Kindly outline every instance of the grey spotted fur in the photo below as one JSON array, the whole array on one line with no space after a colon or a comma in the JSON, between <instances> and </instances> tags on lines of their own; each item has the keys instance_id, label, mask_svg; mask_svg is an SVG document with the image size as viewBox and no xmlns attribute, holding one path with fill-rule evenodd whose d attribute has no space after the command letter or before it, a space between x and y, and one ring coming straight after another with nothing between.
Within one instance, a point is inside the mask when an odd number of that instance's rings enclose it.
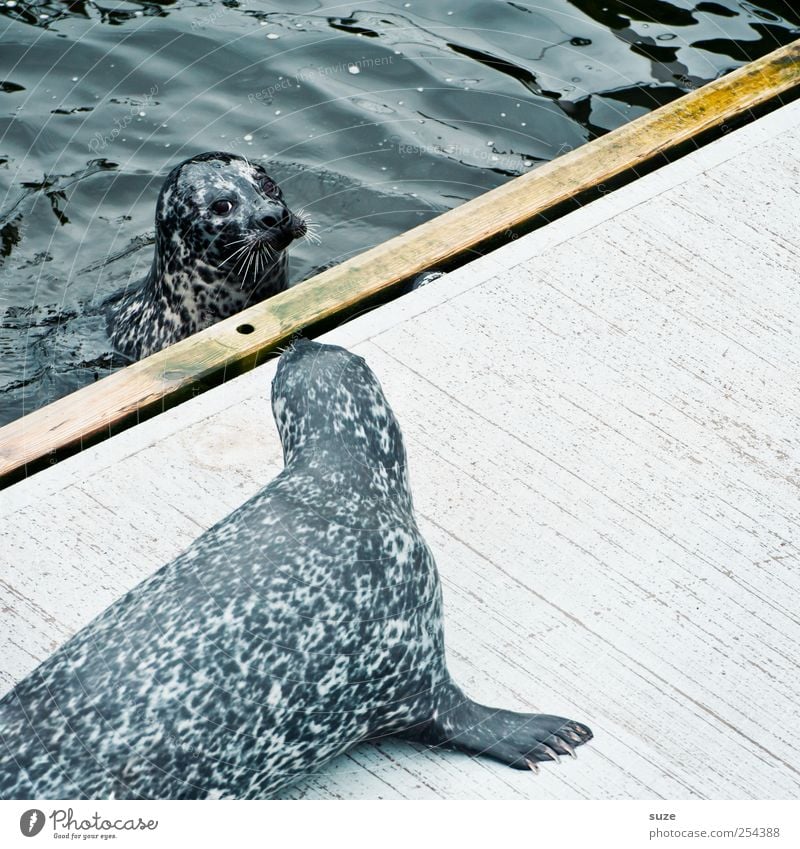
<instances>
[{"instance_id":1,"label":"grey spotted fur","mask_svg":"<svg viewBox=\"0 0 800 849\"><path fill-rule=\"evenodd\" d=\"M228 153L214 152L198 155L179 164L169 173L159 194L155 215L156 241L153 264L143 285L123 297L109 300L107 310L108 332L116 350L131 359L137 360L287 288L288 257L285 250L291 240L306 233L305 221L287 208L281 190L260 165ZM215 213L213 203L230 198L236 205L228 215Z\"/></svg>"},{"instance_id":2,"label":"grey spotted fur","mask_svg":"<svg viewBox=\"0 0 800 849\"><path fill-rule=\"evenodd\" d=\"M257 495L197 539L188 550L124 596L62 647L0 702L0 797L262 798L273 793L361 741L390 734L489 756L522 770L564 754L592 737L588 728L561 718L487 708L468 700L451 680L445 661L441 593L435 562L415 522L401 431L378 382L362 358L341 348L300 340L282 355L273 384L273 409L284 451L285 469Z\"/></svg>"}]
</instances>

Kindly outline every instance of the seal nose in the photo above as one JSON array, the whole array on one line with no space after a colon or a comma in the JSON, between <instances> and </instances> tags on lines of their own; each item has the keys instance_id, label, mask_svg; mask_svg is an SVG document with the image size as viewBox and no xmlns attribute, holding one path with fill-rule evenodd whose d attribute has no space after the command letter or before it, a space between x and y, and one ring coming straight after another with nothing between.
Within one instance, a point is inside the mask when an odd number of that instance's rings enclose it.
<instances>
[{"instance_id":1,"label":"seal nose","mask_svg":"<svg viewBox=\"0 0 800 849\"><path fill-rule=\"evenodd\" d=\"M266 229L282 226L288 226L290 219L289 212L285 209L281 211L270 211L261 216L259 220L260 225Z\"/></svg>"},{"instance_id":2,"label":"seal nose","mask_svg":"<svg viewBox=\"0 0 800 849\"><path fill-rule=\"evenodd\" d=\"M297 336L292 341L293 346L295 349L312 348L322 348L321 344L302 336Z\"/></svg>"},{"instance_id":3,"label":"seal nose","mask_svg":"<svg viewBox=\"0 0 800 849\"><path fill-rule=\"evenodd\" d=\"M304 354L320 353L325 350L327 346L302 336L297 336L292 339L290 344L282 354L278 364L287 362L288 360L301 359Z\"/></svg>"}]
</instances>

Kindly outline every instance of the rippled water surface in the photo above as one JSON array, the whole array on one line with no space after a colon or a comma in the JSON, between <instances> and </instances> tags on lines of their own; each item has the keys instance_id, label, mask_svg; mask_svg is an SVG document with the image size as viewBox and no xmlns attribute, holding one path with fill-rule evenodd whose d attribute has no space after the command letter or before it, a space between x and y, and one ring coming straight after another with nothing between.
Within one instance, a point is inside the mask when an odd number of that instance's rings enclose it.
<instances>
[{"instance_id":1,"label":"rippled water surface","mask_svg":"<svg viewBox=\"0 0 800 849\"><path fill-rule=\"evenodd\" d=\"M306 207L320 226L321 244L301 243L292 250L292 281L382 241L624 123L800 36L798 4L778 0L693 2L685 0L592 0L387 2L329 5L303 0L286 6L263 2L0 2L0 424L107 372L103 341L86 305L140 279L150 264L153 205L163 176L177 161L205 150L230 150L264 162L280 181L290 204Z\"/></svg>"}]
</instances>

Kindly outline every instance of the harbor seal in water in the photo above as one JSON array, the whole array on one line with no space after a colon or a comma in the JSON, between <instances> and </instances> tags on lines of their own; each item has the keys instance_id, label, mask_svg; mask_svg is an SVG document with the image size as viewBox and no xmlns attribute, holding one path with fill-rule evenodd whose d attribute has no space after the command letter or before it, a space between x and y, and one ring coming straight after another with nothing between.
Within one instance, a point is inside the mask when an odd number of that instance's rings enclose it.
<instances>
[{"instance_id":1,"label":"harbor seal in water","mask_svg":"<svg viewBox=\"0 0 800 849\"><path fill-rule=\"evenodd\" d=\"M360 742L391 735L489 757L523 770L570 753L593 736L587 726L555 716L514 712L482 706L468 699L450 677L445 660L441 591L434 560L415 522L401 431L377 379L363 359L342 348L300 340L282 354L272 386L272 406L284 452L285 469L253 498L198 538L189 549L121 598L0 700L0 797L265 798Z\"/></svg>"},{"instance_id":2,"label":"harbor seal in water","mask_svg":"<svg viewBox=\"0 0 800 849\"><path fill-rule=\"evenodd\" d=\"M308 232L304 218L288 209L280 188L261 166L241 156L222 152L208 152L189 158L172 169L160 190L155 213L156 240L153 264L141 288L108 300L106 312L109 336L116 349L131 360L140 359L287 288L288 259L286 249L292 241Z\"/></svg>"},{"instance_id":3,"label":"harbor seal in water","mask_svg":"<svg viewBox=\"0 0 800 849\"><path fill-rule=\"evenodd\" d=\"M0 386L0 426L65 395L98 378L238 312L249 305L288 288L288 244L301 236L318 241L306 213L288 209L280 188L262 167L240 156L213 151L193 157L177 165L165 179L158 198L155 217L156 241L152 267L141 286L116 292L68 311L54 306L4 312L0 318L0 344L16 344L21 332L27 341L26 372Z\"/></svg>"}]
</instances>

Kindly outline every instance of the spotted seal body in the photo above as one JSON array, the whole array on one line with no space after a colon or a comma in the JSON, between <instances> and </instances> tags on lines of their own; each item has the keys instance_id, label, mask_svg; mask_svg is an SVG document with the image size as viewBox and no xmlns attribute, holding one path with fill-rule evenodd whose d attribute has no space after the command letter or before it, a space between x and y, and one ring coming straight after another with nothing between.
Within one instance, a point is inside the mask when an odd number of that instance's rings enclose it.
<instances>
[{"instance_id":1,"label":"spotted seal body","mask_svg":"<svg viewBox=\"0 0 800 849\"><path fill-rule=\"evenodd\" d=\"M390 734L489 756L522 770L569 752L592 736L587 727L558 717L517 713L481 706L468 699L450 678L445 661L441 592L434 560L415 522L401 431L377 380L362 358L336 347L300 341L282 355L273 385L273 410L283 447L286 468L253 498L203 535L185 552L110 607L0 701L0 798L145 797L151 798L266 797L359 742Z\"/></svg>"},{"instance_id":2,"label":"spotted seal body","mask_svg":"<svg viewBox=\"0 0 800 849\"><path fill-rule=\"evenodd\" d=\"M142 287L108 303L107 318L109 333L116 350L135 361L287 288L287 248L292 240L307 233L304 218L288 210L280 188L261 166L233 153L211 152L192 157L176 166L167 177L160 192L155 211L156 241L153 264Z\"/></svg>"}]
</instances>

